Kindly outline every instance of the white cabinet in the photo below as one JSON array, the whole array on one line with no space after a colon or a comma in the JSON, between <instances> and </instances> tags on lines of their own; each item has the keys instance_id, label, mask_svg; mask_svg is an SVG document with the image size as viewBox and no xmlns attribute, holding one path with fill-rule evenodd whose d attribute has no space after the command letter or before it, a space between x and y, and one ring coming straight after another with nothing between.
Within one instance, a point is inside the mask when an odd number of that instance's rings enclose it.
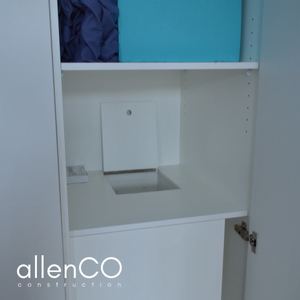
<instances>
[{"instance_id":1,"label":"white cabinet","mask_svg":"<svg viewBox=\"0 0 300 300\"><path fill-rule=\"evenodd\" d=\"M72 279L68 282L75 296L66 289L68 299L94 299L137 298L147 292L145 297L190 298L220 299L224 219L245 216L250 212L251 221L250 229L259 232L258 255L248 254L246 299L298 299L299 241L290 229L298 228L299 196L299 38L299 1L265 0L261 66L258 77L257 63L248 63L259 61L260 38L259 34L262 0L243 1L242 63L232 64L76 64L60 65L56 0L31 2L13 1L1 2L1 82L1 165L3 170L1 184L1 296L5 299L64 299L64 287L19 289L16 269L19 264L34 264L34 255L47 255L48 261L62 265L62 236L66 263L71 263L70 255L78 263L84 257L89 256L99 260L99 264L84 264L83 272L98 272L103 259L112 256L119 257L123 267L120 277L121 289L109 287L107 278L99 273L97 283L102 285L101 289L72 288ZM66 161L83 163L91 174L89 185L101 172L100 112L98 108L102 101L133 101L154 101L158 104L159 166L179 185L185 186L177 195L164 192L159 196L109 197L112 193L107 184L102 182L104 190L109 191L100 204L97 184L91 188L75 185L69 188L69 215L65 167ZM245 243L232 231L233 219L227 219L224 258L223 299L242 299L245 274ZM116 265L107 263L104 270L109 274L115 274ZM251 176L254 160L254 175L250 211L249 203L252 186ZM254 132L256 125L255 156L253 160ZM49 2L50 3L52 41L50 35ZM61 69L66 71L61 86ZM257 119L256 113L257 91L259 100ZM246 69L253 69L251 76L246 75ZM31 283L38 283L38 278L32 278ZM237 275L242 267L241 276Z\"/></svg>"},{"instance_id":2,"label":"white cabinet","mask_svg":"<svg viewBox=\"0 0 300 300\"><path fill-rule=\"evenodd\" d=\"M247 217L250 202L258 77L258 62L252 62L259 59L259 33L253 29L259 27L259 10L253 12L245 4L244 15L244 28L248 28L242 39L242 56L244 63L118 63L107 64L96 63L60 64L59 59L57 16L55 1L51 1L54 63L56 86L56 99L61 177L61 183L64 194L62 198L63 208L68 201L68 215L66 208L63 214L66 229L70 225L71 251L77 265L86 256L99 253L106 246L108 256L112 256L119 238L123 242L116 255L126 254L121 278L127 288L135 279L129 267L139 267L139 261L149 255L149 261L145 268L151 268L148 275L158 289L154 292L144 279L145 273L137 273L139 285L144 286L143 297L158 298L160 277L155 277L155 272L169 275L176 284L176 293L187 293L186 287L177 286L183 278L173 272L171 265L166 268L162 265L152 265L158 257L150 255L160 250L156 238L160 238L165 248L161 253L160 260L168 260L168 252L177 262L188 256L188 265L194 260L199 267L198 276L195 269L181 264L179 269L183 272L194 274L201 282L201 289L208 299L221 299L221 281L225 218ZM102 151L100 109L101 103L112 102L156 102L157 114L158 157L159 170L181 188L169 191L134 194L116 195L103 175L102 168ZM65 165L84 165L89 175L88 183L69 185L66 194ZM78 300L97 297L96 290L76 289ZM133 244L147 237L153 243L139 243L137 255L133 256ZM189 290L190 298L198 297L197 286ZM129 298L138 297L131 286L126 292ZM210 270L201 267L205 260L215 266ZM180 237L175 247L170 239L175 236L177 231ZM203 232L206 248L202 250L201 237ZM60 83L60 66L65 73ZM167 291L164 298L174 298ZM188 251L196 251L199 255L192 254Z\"/></svg>"},{"instance_id":3,"label":"white cabinet","mask_svg":"<svg viewBox=\"0 0 300 300\"><path fill-rule=\"evenodd\" d=\"M83 275L88 276L94 276L89 279L78 274L76 282L77 299L96 299L100 297L104 299L143 299L147 300L154 299L205 299L210 300L221 299L224 237L224 220L213 221L171 226L126 231L104 234L83 236L71 239L75 254L75 261L77 266L86 257L90 257L96 260L85 261L82 265ZM122 272L117 278L109 279L101 272L102 262L110 256L119 259L122 266ZM120 264L110 259L102 265L105 275L114 276L120 271Z\"/></svg>"},{"instance_id":4,"label":"white cabinet","mask_svg":"<svg viewBox=\"0 0 300 300\"><path fill-rule=\"evenodd\" d=\"M164 231L162 226L170 226L175 231L193 222L192 226L207 226L216 220L247 216L250 198L258 72L254 69L249 77L244 70L188 70L185 74L182 70L136 71L126 71L66 72L63 78L63 97L64 105L67 159L68 164L84 164L89 174L89 182L85 184L68 185L68 192L70 234L77 265L94 248L101 254L101 241L107 237L109 241L115 236L125 236L129 230L134 238L136 232L146 235L149 229L157 233ZM116 195L102 174L101 155L100 103L112 101L131 101L144 101L155 100L158 112L159 160L160 170L179 186L180 190L134 194ZM130 260L125 259L123 275L121 283L131 279ZM211 258L215 260L222 256L224 249L211 247ZM143 244L139 247L141 254L156 249ZM83 297L89 290L77 289L78 300ZM109 256L113 256L114 248L107 245ZM202 258L201 245L196 244L197 251ZM206 271L201 269L199 276L205 276ZM120 248L120 252L131 252L125 248ZM144 291L146 295L152 295L150 289ZM179 261L181 255L176 251L175 255ZM186 241L193 248L192 239ZM155 271L162 273L163 266ZM207 285L207 295L212 292ZM214 294L216 299L220 299L220 294ZM154 286L161 280L157 277ZM88 239L91 246L85 246ZM214 278L218 279L219 269ZM166 232L164 239L169 238ZM157 247L155 242L152 247Z\"/></svg>"}]
</instances>

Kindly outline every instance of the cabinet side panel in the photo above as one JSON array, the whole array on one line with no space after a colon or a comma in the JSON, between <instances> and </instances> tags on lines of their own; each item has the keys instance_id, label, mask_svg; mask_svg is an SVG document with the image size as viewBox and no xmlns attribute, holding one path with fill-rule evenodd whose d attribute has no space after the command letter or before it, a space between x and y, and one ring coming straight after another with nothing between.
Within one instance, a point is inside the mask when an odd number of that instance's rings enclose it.
<instances>
[{"instance_id":1,"label":"cabinet side panel","mask_svg":"<svg viewBox=\"0 0 300 300\"><path fill-rule=\"evenodd\" d=\"M1 270L0 281L1 299L5 300L12 299L46 299L64 299L63 280L61 276L55 280L48 277L45 270L45 278L41 281L40 263L38 263L37 273L35 278L34 266L35 254L39 262L41 255L45 255L45 269L51 264L63 265L60 205L58 175L58 168L54 105L52 61L50 37L49 4L47 0L35 0L27 2L16 0L0 2L1 51L0 85L1 97L0 121L1 151L1 161L0 198L1 202L0 217L1 238L0 247L1 259L0 265ZM31 278L20 279L16 271L20 264L31 265ZM24 267L20 273L24 275L28 272ZM55 285L57 281L59 285L56 289ZM37 283L41 283L41 287L37 287ZM48 282L52 288L47 288Z\"/></svg>"},{"instance_id":2,"label":"cabinet side panel","mask_svg":"<svg viewBox=\"0 0 300 300\"><path fill-rule=\"evenodd\" d=\"M261 35L262 25L263 4L263 0L253 0L249 1L247 0L243 0L242 11L242 26L241 47L240 62L255 62L260 61Z\"/></svg>"},{"instance_id":3,"label":"cabinet side panel","mask_svg":"<svg viewBox=\"0 0 300 300\"><path fill-rule=\"evenodd\" d=\"M256 110L258 72L253 70L251 76L247 76L245 70L215 70L213 71L187 71L182 78L180 146L180 163L189 168L200 178L231 197L236 201L247 203L250 197L252 172L254 129Z\"/></svg>"},{"instance_id":4,"label":"cabinet side panel","mask_svg":"<svg viewBox=\"0 0 300 300\"><path fill-rule=\"evenodd\" d=\"M67 195L67 184L66 167L65 150L64 127L63 113L62 92L61 66L60 51L59 26L58 17L58 0L49 0L50 4L51 35L53 64L54 84L55 111L56 115L56 125L58 156L59 177L60 187L61 207L62 223L63 239L64 259L64 263L68 263L70 259L69 234L68 200ZM70 284L66 289L66 300L70 299L75 300L73 295L71 293Z\"/></svg>"},{"instance_id":5,"label":"cabinet side panel","mask_svg":"<svg viewBox=\"0 0 300 300\"><path fill-rule=\"evenodd\" d=\"M224 220L146 229L73 238L74 242L75 264L79 264L81 260L88 256L94 258L98 261L98 265L92 261L82 264L85 274L91 275L98 271L95 277L91 279L83 278L80 274L77 278L77 300L82 300L86 299L95 300L100 298L108 300L129 299L137 300L170 299L178 300L187 299L192 299L220 300L224 234ZM118 277L111 279L104 277L100 270L102 261L108 257L114 257L120 260L122 267L122 272ZM109 275L115 275L119 269L117 262L111 262L104 265L104 271Z\"/></svg>"}]
</instances>

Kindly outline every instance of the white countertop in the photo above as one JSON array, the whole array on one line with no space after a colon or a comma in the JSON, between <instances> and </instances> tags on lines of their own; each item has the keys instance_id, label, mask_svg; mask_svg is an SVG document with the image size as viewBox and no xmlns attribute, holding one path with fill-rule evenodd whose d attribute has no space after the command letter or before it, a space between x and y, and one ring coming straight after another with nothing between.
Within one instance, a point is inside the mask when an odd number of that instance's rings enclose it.
<instances>
[{"instance_id":1,"label":"white countertop","mask_svg":"<svg viewBox=\"0 0 300 300\"><path fill-rule=\"evenodd\" d=\"M70 237L95 234L164 226L196 222L230 218L247 216L247 205L231 198L230 195L205 182L180 165L158 167L160 171L180 187L180 189L164 191L156 191L143 193L116 195L112 188L101 171L96 171L88 172L88 183L71 184L68 186Z\"/></svg>"}]
</instances>

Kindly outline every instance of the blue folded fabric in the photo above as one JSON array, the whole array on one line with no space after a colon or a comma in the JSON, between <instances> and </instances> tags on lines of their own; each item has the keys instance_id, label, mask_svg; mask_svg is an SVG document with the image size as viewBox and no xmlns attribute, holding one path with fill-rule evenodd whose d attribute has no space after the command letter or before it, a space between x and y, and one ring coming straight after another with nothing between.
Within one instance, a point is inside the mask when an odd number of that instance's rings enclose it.
<instances>
[{"instance_id":1,"label":"blue folded fabric","mask_svg":"<svg viewBox=\"0 0 300 300\"><path fill-rule=\"evenodd\" d=\"M117 0L58 0L60 40L61 62L119 62L118 53L119 49L118 34L118 20L119 12L117 4Z\"/></svg>"},{"instance_id":2,"label":"blue folded fabric","mask_svg":"<svg viewBox=\"0 0 300 300\"><path fill-rule=\"evenodd\" d=\"M119 56L121 62L222 62L239 61L241 36L242 0L126 0L118 0L118 4L120 15L118 22L120 47Z\"/></svg>"}]
</instances>

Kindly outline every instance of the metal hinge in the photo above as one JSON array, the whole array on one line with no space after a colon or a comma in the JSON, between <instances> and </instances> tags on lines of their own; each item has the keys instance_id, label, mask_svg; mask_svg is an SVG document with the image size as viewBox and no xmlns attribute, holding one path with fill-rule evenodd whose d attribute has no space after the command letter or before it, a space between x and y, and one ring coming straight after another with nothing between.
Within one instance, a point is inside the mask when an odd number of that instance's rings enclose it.
<instances>
[{"instance_id":1,"label":"metal hinge","mask_svg":"<svg viewBox=\"0 0 300 300\"><path fill-rule=\"evenodd\" d=\"M257 233L253 231L252 234L249 235L249 231L247 229L247 223L243 221L241 225L237 225L236 223L234 230L240 235L242 239L248 242L251 246L251 250L255 255L257 251L257 238L258 234Z\"/></svg>"}]
</instances>

